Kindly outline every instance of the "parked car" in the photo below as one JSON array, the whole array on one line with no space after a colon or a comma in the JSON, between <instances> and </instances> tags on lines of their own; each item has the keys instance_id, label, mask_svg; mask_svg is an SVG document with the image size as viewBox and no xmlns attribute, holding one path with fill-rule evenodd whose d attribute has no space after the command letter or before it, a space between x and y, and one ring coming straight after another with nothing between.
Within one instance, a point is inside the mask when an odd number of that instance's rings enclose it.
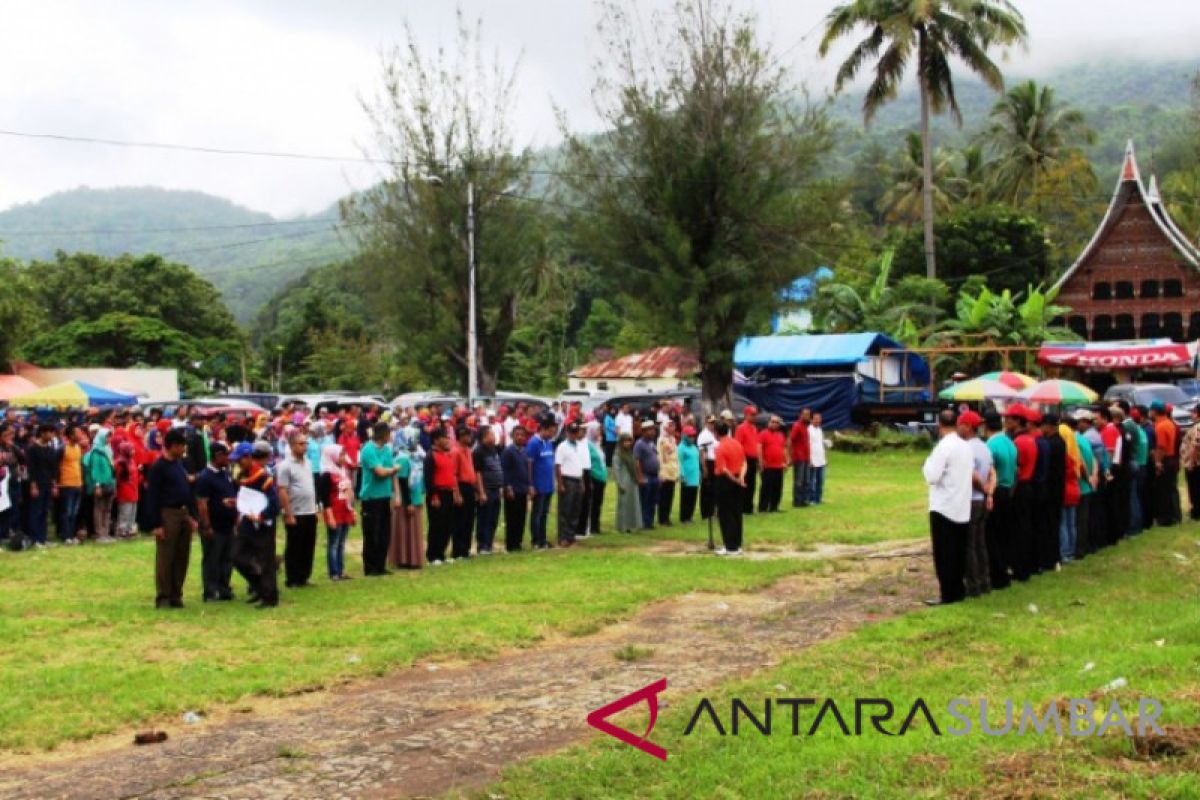
<instances>
[{"instance_id":1,"label":"parked car","mask_svg":"<svg viewBox=\"0 0 1200 800\"><path fill-rule=\"evenodd\" d=\"M1150 406L1155 400L1173 406L1172 418L1182 428L1192 426L1191 409L1198 404L1196 399L1188 396L1178 385L1159 383L1137 383L1135 384L1116 384L1107 388L1103 399L1107 402L1123 400L1135 406L1139 405Z\"/></svg>"},{"instance_id":2,"label":"parked car","mask_svg":"<svg viewBox=\"0 0 1200 800\"><path fill-rule=\"evenodd\" d=\"M242 393L225 393L219 397L234 400L243 400L253 402L266 409L273 410L278 404L280 399L280 395L276 393L250 392Z\"/></svg>"},{"instance_id":3,"label":"parked car","mask_svg":"<svg viewBox=\"0 0 1200 800\"><path fill-rule=\"evenodd\" d=\"M685 409L689 410L699 418L702 408L702 391L697 388L686 388L657 393L614 395L603 401L613 407L618 408L628 403L635 415L648 413L653 403L662 401L681 402ZM749 399L734 392L732 409L737 420L741 421L745 406L754 404ZM765 427L770 415L770 409L760 409L756 422L761 427ZM790 424L791 420L784 421Z\"/></svg>"},{"instance_id":4,"label":"parked car","mask_svg":"<svg viewBox=\"0 0 1200 800\"><path fill-rule=\"evenodd\" d=\"M1194 400L1200 400L1200 379L1192 378L1175 381L1177 386L1187 395Z\"/></svg>"},{"instance_id":5,"label":"parked car","mask_svg":"<svg viewBox=\"0 0 1200 800\"><path fill-rule=\"evenodd\" d=\"M373 409L382 412L390 408L387 404L373 396L345 396L339 395L325 397L317 401L314 407L316 411L324 410L331 411L346 409L357 406L364 410Z\"/></svg>"}]
</instances>

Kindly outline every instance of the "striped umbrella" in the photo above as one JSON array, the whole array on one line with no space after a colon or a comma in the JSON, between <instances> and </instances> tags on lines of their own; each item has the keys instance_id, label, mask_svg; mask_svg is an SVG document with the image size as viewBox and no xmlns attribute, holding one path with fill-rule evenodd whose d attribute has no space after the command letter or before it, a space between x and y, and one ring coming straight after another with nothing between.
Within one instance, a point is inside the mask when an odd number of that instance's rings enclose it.
<instances>
[{"instance_id":1,"label":"striped umbrella","mask_svg":"<svg viewBox=\"0 0 1200 800\"><path fill-rule=\"evenodd\" d=\"M949 386L939 393L939 399L956 402L964 402L981 401L989 399L1009 399L1017 396L1017 390L999 381L978 378Z\"/></svg>"},{"instance_id":2,"label":"striped umbrella","mask_svg":"<svg viewBox=\"0 0 1200 800\"><path fill-rule=\"evenodd\" d=\"M1100 396L1095 392L1085 385L1073 381L1057 379L1053 379L1040 382L1020 392L1018 396L1022 401L1044 405L1086 405L1096 402Z\"/></svg>"},{"instance_id":3,"label":"striped umbrella","mask_svg":"<svg viewBox=\"0 0 1200 800\"><path fill-rule=\"evenodd\" d=\"M1011 371L994 371L979 376L979 379L984 380L997 381L1006 385L1019 392L1037 383L1036 379L1025 374Z\"/></svg>"}]
</instances>

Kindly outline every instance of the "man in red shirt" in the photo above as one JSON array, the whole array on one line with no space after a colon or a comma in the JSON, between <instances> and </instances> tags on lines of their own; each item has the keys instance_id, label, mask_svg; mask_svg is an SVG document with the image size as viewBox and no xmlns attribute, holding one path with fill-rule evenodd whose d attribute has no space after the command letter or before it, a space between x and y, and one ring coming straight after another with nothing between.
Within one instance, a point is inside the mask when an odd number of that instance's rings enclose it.
<instances>
[{"instance_id":1,"label":"man in red shirt","mask_svg":"<svg viewBox=\"0 0 1200 800\"><path fill-rule=\"evenodd\" d=\"M758 512L779 512L781 499L783 475L788 465L788 455L785 435L782 429L782 419L772 414L767 428L759 434L759 444L761 457L762 483L758 504Z\"/></svg>"},{"instance_id":2,"label":"man in red shirt","mask_svg":"<svg viewBox=\"0 0 1200 800\"><path fill-rule=\"evenodd\" d=\"M793 507L803 507L808 505L810 476L811 455L809 431L812 413L810 409L806 408L801 411L800 416L792 427L789 436L791 462L793 466Z\"/></svg>"},{"instance_id":3,"label":"man in red shirt","mask_svg":"<svg viewBox=\"0 0 1200 800\"><path fill-rule=\"evenodd\" d=\"M715 454L714 469L714 491L716 498L717 514L724 546L716 551L717 556L740 555L743 535L743 492L746 488L746 479L748 464L743 447L734 437L730 436L728 423L722 419L716 426L718 441Z\"/></svg>"},{"instance_id":4,"label":"man in red shirt","mask_svg":"<svg viewBox=\"0 0 1200 800\"><path fill-rule=\"evenodd\" d=\"M741 446L746 462L745 486L742 499L744 514L752 514L754 510L754 498L756 486L756 480L759 469L760 459L759 431L756 422L758 411L754 406L747 405L744 410L744 420L736 429L734 437Z\"/></svg>"},{"instance_id":5,"label":"man in red shirt","mask_svg":"<svg viewBox=\"0 0 1200 800\"><path fill-rule=\"evenodd\" d=\"M1150 406L1150 416L1154 423L1155 445L1152 455L1155 473L1151 479L1154 500L1153 505L1157 524L1161 526L1172 526L1182 521L1181 506L1178 488L1179 456L1180 451L1178 429L1164 403L1156 399Z\"/></svg>"},{"instance_id":6,"label":"man in red shirt","mask_svg":"<svg viewBox=\"0 0 1200 800\"><path fill-rule=\"evenodd\" d=\"M1038 449L1029 421L1034 413L1020 404L1014 404L1006 410L1005 418L1008 435L1013 438L1017 453L1017 469L1016 482L1012 497L1012 527L1009 545L1009 562L1015 578L1020 581L1028 581L1037 564L1034 531L1034 476L1038 455Z\"/></svg>"}]
</instances>

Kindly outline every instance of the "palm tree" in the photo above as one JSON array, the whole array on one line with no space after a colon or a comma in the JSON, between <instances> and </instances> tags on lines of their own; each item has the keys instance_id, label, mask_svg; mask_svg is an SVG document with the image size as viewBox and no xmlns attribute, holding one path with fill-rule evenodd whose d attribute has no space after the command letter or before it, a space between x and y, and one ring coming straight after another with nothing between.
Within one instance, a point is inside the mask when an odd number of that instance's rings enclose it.
<instances>
[{"instance_id":1,"label":"palm tree","mask_svg":"<svg viewBox=\"0 0 1200 800\"><path fill-rule=\"evenodd\" d=\"M921 219L925 183L921 140L917 132L907 134L905 144L890 171L888 188L881 201L888 222L900 222L911 224ZM949 186L958 182L954 169L954 154L939 150L934 153L932 187L935 211L948 210L953 200L952 194L945 191Z\"/></svg>"},{"instance_id":2,"label":"palm tree","mask_svg":"<svg viewBox=\"0 0 1200 800\"><path fill-rule=\"evenodd\" d=\"M1064 105L1058 101L1053 88L1029 80L1010 89L992 110L989 124L980 139L995 155L991 175L992 191L997 198L1015 205L1023 198L1036 195L1039 178L1053 168L1064 164L1069 156L1079 151L1080 146L1095 142L1095 133L1088 125L1082 112Z\"/></svg>"},{"instance_id":3,"label":"palm tree","mask_svg":"<svg viewBox=\"0 0 1200 800\"><path fill-rule=\"evenodd\" d=\"M852 0L831 10L818 52L825 57L833 43L863 25L869 30L868 37L859 42L840 66L835 81L835 91L839 91L856 76L868 60L878 56L871 85L866 92L863 105L864 119L868 124L882 105L895 97L909 62L915 60L921 104L921 138L923 146L923 209L927 277L937 277L933 231L933 153L929 127L930 114L949 110L957 125L962 123L953 83L949 59L956 56L996 92L1003 91L1003 78L999 68L987 54L992 45L1004 46L1025 40L1026 30L1022 14L1007 0Z\"/></svg>"},{"instance_id":4,"label":"palm tree","mask_svg":"<svg viewBox=\"0 0 1200 800\"><path fill-rule=\"evenodd\" d=\"M906 344L916 344L933 329L933 322L941 313L940 308L931 302L910 299L902 294L890 281L894 251L888 249L879 261L874 276L869 285L859 286L846 283L828 282L820 285L812 304L814 329L828 333L874 331L886 334Z\"/></svg>"}]
</instances>

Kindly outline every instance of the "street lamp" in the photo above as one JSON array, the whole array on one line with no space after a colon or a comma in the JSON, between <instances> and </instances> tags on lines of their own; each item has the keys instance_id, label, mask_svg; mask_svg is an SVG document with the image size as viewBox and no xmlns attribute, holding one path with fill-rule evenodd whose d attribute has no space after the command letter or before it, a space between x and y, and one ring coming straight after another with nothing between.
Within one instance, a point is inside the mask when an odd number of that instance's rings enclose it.
<instances>
[{"instance_id":1,"label":"street lamp","mask_svg":"<svg viewBox=\"0 0 1200 800\"><path fill-rule=\"evenodd\" d=\"M468 279L468 312L466 330L467 334L468 376L467 402L469 407L478 395L477 333L476 324L477 315L476 264L475 231L476 224L475 209L475 189L474 182L469 180L467 184L467 221ZM444 182L438 175L426 175L421 178L422 182L434 186L442 186ZM505 196L515 188L515 184L498 193L498 196Z\"/></svg>"}]
</instances>

